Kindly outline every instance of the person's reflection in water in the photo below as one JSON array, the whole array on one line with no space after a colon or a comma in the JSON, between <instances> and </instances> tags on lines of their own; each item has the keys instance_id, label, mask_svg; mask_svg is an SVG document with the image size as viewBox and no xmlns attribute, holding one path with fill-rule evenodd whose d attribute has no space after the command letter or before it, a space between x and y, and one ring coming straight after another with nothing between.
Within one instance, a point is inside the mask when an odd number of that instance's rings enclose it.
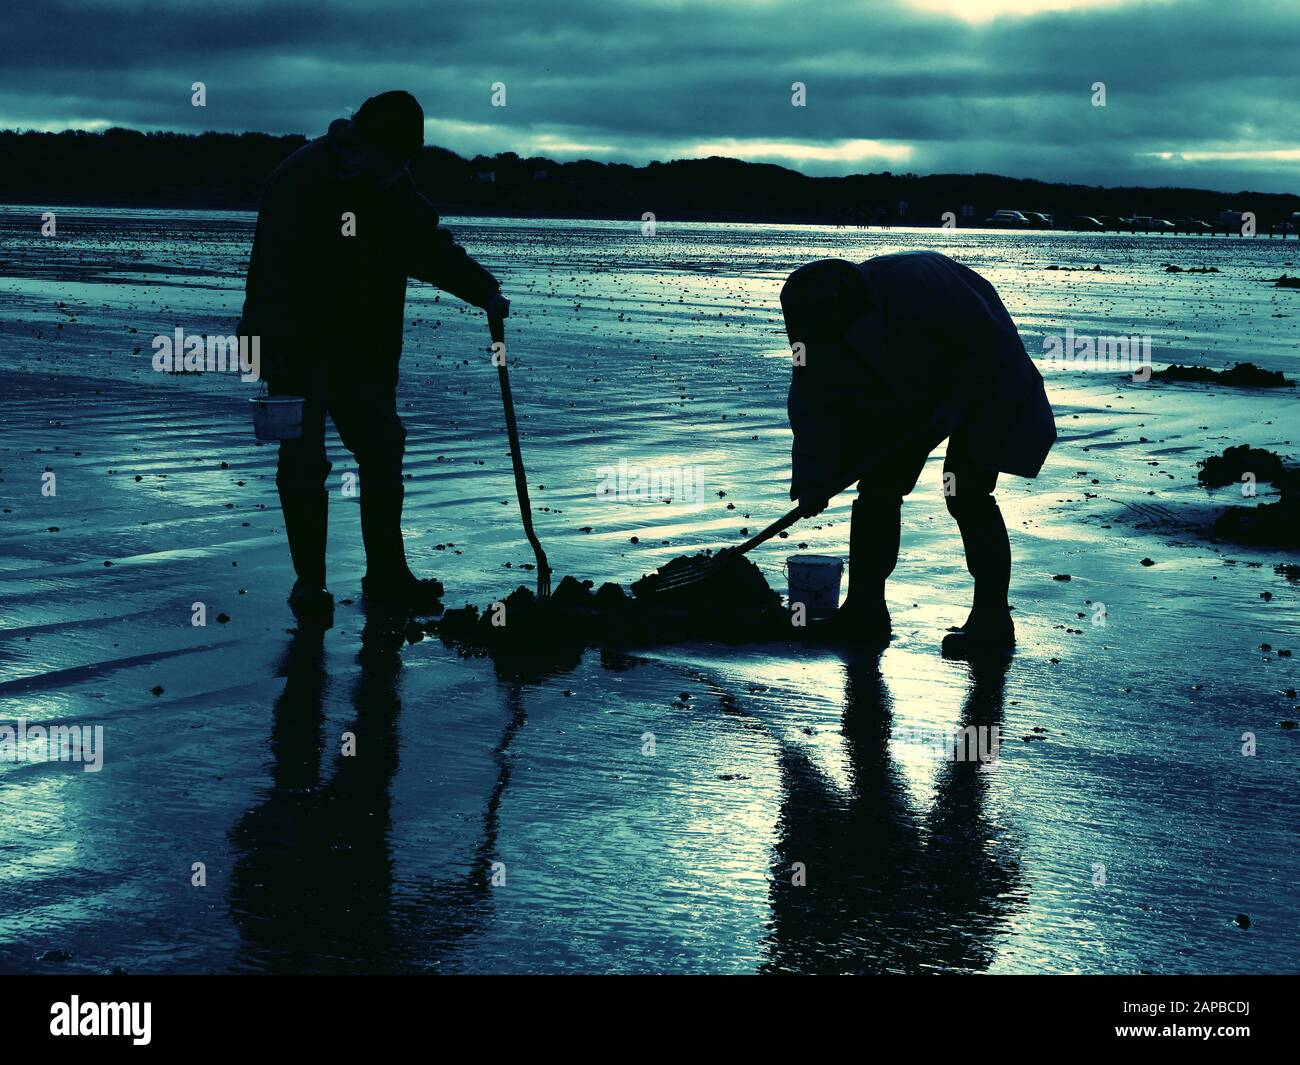
<instances>
[{"instance_id":1,"label":"person's reflection in water","mask_svg":"<svg viewBox=\"0 0 1300 1065\"><path fill-rule=\"evenodd\" d=\"M498 857L499 809L510 778L512 763L509 749L516 734L526 721L520 686L507 688L506 699L510 717L492 754L497 767L497 777L485 803L482 835L474 851L465 875L458 878L422 884L401 904L399 921L408 943L418 943L419 968L424 971L455 970L454 954L468 937L485 930L491 917L492 868Z\"/></svg>"},{"instance_id":2,"label":"person's reflection in water","mask_svg":"<svg viewBox=\"0 0 1300 1065\"><path fill-rule=\"evenodd\" d=\"M336 735L325 736L322 700L330 682L324 664L324 629L305 627L295 633L284 663L285 687L274 705L271 738L271 791L230 832L235 855L228 902L241 934L240 967L296 971L368 971L401 968L391 926L392 863L388 839L391 822L389 786L398 764L397 720L401 707L396 688L400 665L397 648L363 635L361 670L353 693L356 721ZM333 775L321 784L325 750L333 752ZM343 755L344 731L353 733L353 755Z\"/></svg>"},{"instance_id":3,"label":"person's reflection in water","mask_svg":"<svg viewBox=\"0 0 1300 1065\"><path fill-rule=\"evenodd\" d=\"M984 970L995 956L998 934L1008 914L1020 905L1020 873L1008 830L988 822L983 803L989 780L972 748L968 759L945 762L939 770L935 800L927 813L913 810L901 772L890 758L891 700L876 657L847 664L843 732L850 777L847 792L830 781L800 750L786 745L782 755L783 801L770 889L772 918L763 971L833 973L912 973ZM972 686L963 708L961 726L1000 726L1006 663L971 664ZM799 870L805 871L805 884L795 884Z\"/></svg>"},{"instance_id":4,"label":"person's reflection in water","mask_svg":"<svg viewBox=\"0 0 1300 1065\"><path fill-rule=\"evenodd\" d=\"M235 857L228 902L240 935L239 968L300 972L405 972L435 968L470 935L483 929L490 914L490 865L496 857L497 813L509 775L508 746L525 719L517 688L508 694L509 720L494 752L499 774L486 800L483 834L470 856L468 872L454 879L443 878L439 870L395 890L391 839L391 785L399 764L400 675L403 619L375 610L367 615L352 700L356 720L327 737L323 700L331 682L325 669L324 629L304 627L293 636L282 669L286 685L274 705L271 735L271 790L230 831ZM324 783L324 751L332 751L333 772ZM352 733L352 756L343 755L344 732Z\"/></svg>"}]
</instances>

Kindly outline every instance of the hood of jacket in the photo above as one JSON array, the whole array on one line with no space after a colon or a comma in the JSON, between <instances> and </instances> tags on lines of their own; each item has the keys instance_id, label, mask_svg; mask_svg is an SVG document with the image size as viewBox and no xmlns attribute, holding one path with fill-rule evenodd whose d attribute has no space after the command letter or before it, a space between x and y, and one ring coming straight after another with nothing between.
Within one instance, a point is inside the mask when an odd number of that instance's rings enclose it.
<instances>
[{"instance_id":1,"label":"hood of jacket","mask_svg":"<svg viewBox=\"0 0 1300 1065\"><path fill-rule=\"evenodd\" d=\"M369 143L353 120L340 117L331 123L325 136L325 142L335 162L336 180L347 181L369 178L376 189L382 190L394 184L406 170L405 165L394 161Z\"/></svg>"}]
</instances>

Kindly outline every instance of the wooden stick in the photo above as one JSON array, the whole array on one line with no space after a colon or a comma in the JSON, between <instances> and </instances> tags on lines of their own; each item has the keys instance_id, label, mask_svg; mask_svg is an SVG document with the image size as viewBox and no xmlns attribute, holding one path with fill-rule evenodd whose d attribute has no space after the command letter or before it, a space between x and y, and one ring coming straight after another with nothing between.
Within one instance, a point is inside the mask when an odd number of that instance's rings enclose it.
<instances>
[{"instance_id":1,"label":"wooden stick","mask_svg":"<svg viewBox=\"0 0 1300 1065\"><path fill-rule=\"evenodd\" d=\"M525 471L523 463L511 388L508 375L504 333L504 320L499 317L489 315L489 327L493 343L502 345L499 353L498 373L518 500L525 533L535 553L538 571L538 596L544 597L550 594L550 568L539 540L534 529Z\"/></svg>"}]
</instances>

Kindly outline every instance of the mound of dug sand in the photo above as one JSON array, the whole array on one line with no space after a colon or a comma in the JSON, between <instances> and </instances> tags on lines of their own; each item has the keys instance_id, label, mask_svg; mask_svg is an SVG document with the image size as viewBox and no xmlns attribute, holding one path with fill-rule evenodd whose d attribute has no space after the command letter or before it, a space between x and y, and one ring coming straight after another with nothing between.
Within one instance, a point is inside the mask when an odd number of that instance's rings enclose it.
<instances>
[{"instance_id":1,"label":"mound of dug sand","mask_svg":"<svg viewBox=\"0 0 1300 1065\"><path fill-rule=\"evenodd\" d=\"M633 594L640 600L659 598L671 600L672 604L698 610L729 609L765 610L781 608L780 596L770 588L758 567L744 556L735 556L717 568L706 581L667 591L662 591L661 582L709 557L706 553L692 556L679 556L649 575L644 576L632 585Z\"/></svg>"},{"instance_id":2,"label":"mound of dug sand","mask_svg":"<svg viewBox=\"0 0 1300 1065\"><path fill-rule=\"evenodd\" d=\"M745 642L792 638L790 616L757 567L742 557L699 585L659 595L653 589L657 577L684 563L680 558L632 585L637 595L629 595L620 584L607 583L594 590L592 581L565 576L547 599L538 599L529 587L518 587L501 601L481 609L472 605L445 611L441 618L427 625L427 631L458 644L507 653L527 654L592 646L641 646L699 639Z\"/></svg>"}]
</instances>

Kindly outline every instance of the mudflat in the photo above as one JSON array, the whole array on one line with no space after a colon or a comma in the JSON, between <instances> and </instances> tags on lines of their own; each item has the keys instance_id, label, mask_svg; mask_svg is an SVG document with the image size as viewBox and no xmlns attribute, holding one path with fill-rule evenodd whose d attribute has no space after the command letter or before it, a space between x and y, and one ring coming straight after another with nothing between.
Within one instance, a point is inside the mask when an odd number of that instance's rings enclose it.
<instances>
[{"instance_id":1,"label":"mudflat","mask_svg":"<svg viewBox=\"0 0 1300 1065\"><path fill-rule=\"evenodd\" d=\"M1238 545L1211 535L1223 509L1273 503L1273 485L1203 487L1196 463L1238 444L1300 459L1296 390L1160 379L1043 360L1061 437L1038 481L1003 477L997 493L1012 537L1018 652L1008 664L973 666L940 658L941 634L964 617L971 593L957 532L942 503L939 450L904 508L903 553L888 590L896 635L883 654L704 635L616 650L597 645L507 669L490 654L362 613L355 465L332 435L330 585L340 604L328 633L298 631L284 601L292 576L274 488L274 451L252 439L248 385L231 373L156 373L153 337L234 331L254 218L238 213L60 208L57 240L41 237L39 208L0 208L0 724L102 726L96 773L71 762L0 758L0 969L38 972L427 971L1282 972L1300 956L1293 887L1300 877L1292 814L1299 763L1300 568L1293 548ZM804 261L932 246L979 270L997 286L1035 357L1064 337L1147 337L1154 366L1256 367L1300 377L1300 295L1270 282L1300 261L1300 244L1284 240L665 223L648 239L636 223L450 219L463 244L501 277L514 303L506 337L536 523L556 575L626 586L678 556L738 543L788 509L789 432L784 413L789 361L777 298L783 276ZM413 567L446 582L448 608L493 604L534 579L518 516L486 325L480 313L417 283L410 287L400 407L408 429L406 539ZM788 554L847 554L849 497L750 556L778 593ZM943 739L964 728L982 729L977 758L936 758Z\"/></svg>"}]
</instances>

